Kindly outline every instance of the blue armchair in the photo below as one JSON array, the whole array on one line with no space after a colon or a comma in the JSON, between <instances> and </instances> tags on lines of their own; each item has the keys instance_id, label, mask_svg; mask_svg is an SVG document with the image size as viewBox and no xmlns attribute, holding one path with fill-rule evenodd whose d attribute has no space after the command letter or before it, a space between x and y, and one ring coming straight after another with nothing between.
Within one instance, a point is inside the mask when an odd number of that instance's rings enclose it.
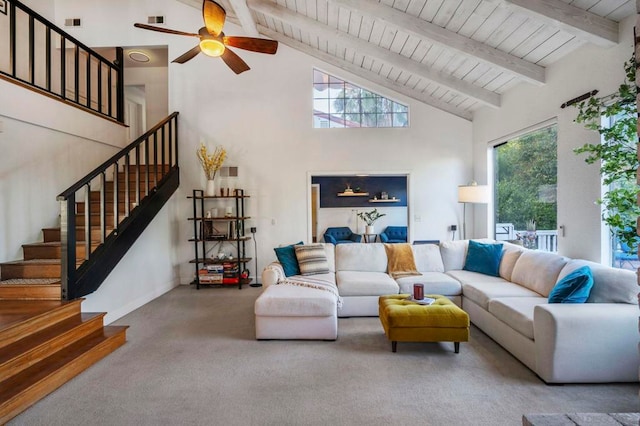
<instances>
[{"instance_id":1,"label":"blue armchair","mask_svg":"<svg viewBox=\"0 0 640 426\"><path fill-rule=\"evenodd\" d=\"M385 231L380 234L380 239L382 243L407 243L407 226L388 226Z\"/></svg>"},{"instance_id":2,"label":"blue armchair","mask_svg":"<svg viewBox=\"0 0 640 426\"><path fill-rule=\"evenodd\" d=\"M358 234L354 234L349 227L330 227L325 230L324 238L325 242L334 244L335 245L343 243L357 243L361 242L362 236Z\"/></svg>"}]
</instances>

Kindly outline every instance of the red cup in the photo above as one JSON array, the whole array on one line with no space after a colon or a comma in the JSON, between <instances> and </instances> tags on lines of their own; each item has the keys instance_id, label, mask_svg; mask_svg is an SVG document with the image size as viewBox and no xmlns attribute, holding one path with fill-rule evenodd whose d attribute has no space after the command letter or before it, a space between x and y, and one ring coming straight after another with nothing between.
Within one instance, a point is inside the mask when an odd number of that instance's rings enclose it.
<instances>
[{"instance_id":1,"label":"red cup","mask_svg":"<svg viewBox=\"0 0 640 426\"><path fill-rule=\"evenodd\" d=\"M422 284L414 284L413 289L413 298L416 300L420 300L424 299L424 285Z\"/></svg>"}]
</instances>

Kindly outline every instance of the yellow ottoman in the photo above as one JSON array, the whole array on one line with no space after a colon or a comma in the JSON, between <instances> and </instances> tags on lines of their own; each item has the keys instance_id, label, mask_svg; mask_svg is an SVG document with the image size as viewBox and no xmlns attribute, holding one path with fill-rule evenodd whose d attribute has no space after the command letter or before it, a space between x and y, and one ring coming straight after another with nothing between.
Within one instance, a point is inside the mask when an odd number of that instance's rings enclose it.
<instances>
[{"instance_id":1,"label":"yellow ottoman","mask_svg":"<svg viewBox=\"0 0 640 426\"><path fill-rule=\"evenodd\" d=\"M380 295L379 302L379 317L387 337L392 343L392 351L396 352L397 342L439 342L443 341L454 342L455 353L459 353L459 342L467 342L469 337L469 315L446 297L439 295L425 295L436 300L432 305L423 305L410 301L410 294Z\"/></svg>"}]
</instances>

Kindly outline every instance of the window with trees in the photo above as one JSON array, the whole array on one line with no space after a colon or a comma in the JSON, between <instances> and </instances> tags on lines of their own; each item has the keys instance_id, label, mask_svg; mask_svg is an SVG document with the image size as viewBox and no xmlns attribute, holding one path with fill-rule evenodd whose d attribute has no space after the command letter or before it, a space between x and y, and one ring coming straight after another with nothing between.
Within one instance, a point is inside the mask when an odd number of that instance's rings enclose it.
<instances>
[{"instance_id":1,"label":"window with trees","mask_svg":"<svg viewBox=\"0 0 640 426\"><path fill-rule=\"evenodd\" d=\"M496 239L505 240L518 240L526 247L553 252L557 252L557 127L555 124L513 138L494 147L494 170Z\"/></svg>"},{"instance_id":2,"label":"window with trees","mask_svg":"<svg viewBox=\"0 0 640 426\"><path fill-rule=\"evenodd\" d=\"M321 71L314 69L313 86L313 108L314 128L340 128L363 127L408 127L408 119L409 111L407 106Z\"/></svg>"}]
</instances>

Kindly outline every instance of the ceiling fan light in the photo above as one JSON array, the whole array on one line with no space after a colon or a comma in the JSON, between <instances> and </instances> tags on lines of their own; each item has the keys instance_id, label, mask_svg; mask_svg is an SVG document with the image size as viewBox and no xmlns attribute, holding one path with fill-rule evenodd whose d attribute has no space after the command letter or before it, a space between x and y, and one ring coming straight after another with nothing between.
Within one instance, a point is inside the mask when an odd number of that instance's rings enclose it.
<instances>
[{"instance_id":1,"label":"ceiling fan light","mask_svg":"<svg viewBox=\"0 0 640 426\"><path fill-rule=\"evenodd\" d=\"M221 56L224 52L225 48L224 44L220 41L215 39L202 39L199 44L201 51L205 54L212 57L217 57Z\"/></svg>"}]
</instances>

